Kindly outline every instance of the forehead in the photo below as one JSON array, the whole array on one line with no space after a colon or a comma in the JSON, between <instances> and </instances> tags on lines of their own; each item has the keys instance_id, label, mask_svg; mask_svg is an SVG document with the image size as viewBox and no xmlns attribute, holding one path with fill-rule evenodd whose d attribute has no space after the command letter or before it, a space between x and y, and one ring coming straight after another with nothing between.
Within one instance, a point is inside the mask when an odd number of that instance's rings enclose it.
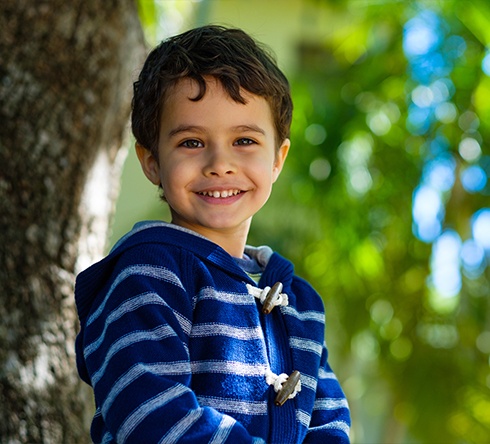
<instances>
[{"instance_id":1,"label":"forehead","mask_svg":"<svg viewBox=\"0 0 490 444\"><path fill-rule=\"evenodd\" d=\"M200 86L198 82L188 77L179 80L169 88L165 95L165 99L162 106L162 125L169 121L185 118L193 120L202 120L206 121L215 119L228 120L246 119L261 120L263 125L273 125L273 119L270 105L266 99L241 88L240 93L246 103L237 102L232 98L218 79L209 76L205 77L206 85L206 92L200 100L192 100L200 96Z\"/></svg>"}]
</instances>

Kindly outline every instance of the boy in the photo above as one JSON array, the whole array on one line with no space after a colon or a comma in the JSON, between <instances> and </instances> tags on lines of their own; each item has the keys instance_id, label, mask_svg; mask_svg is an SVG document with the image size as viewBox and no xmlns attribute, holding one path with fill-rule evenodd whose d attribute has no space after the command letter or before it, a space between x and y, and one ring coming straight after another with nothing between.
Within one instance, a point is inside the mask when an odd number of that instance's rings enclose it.
<instances>
[{"instance_id":1,"label":"boy","mask_svg":"<svg viewBox=\"0 0 490 444\"><path fill-rule=\"evenodd\" d=\"M293 265L266 247L253 248L245 245L252 217L265 203L288 154L292 105L287 81L270 56L242 31L207 25L166 40L151 52L134 87L132 123L138 157L146 177L160 189L171 210L172 222L143 222L122 238L107 257L78 276L75 294L81 327L76 343L79 375L93 387L97 408L90 432L95 443L316 443L347 443L350 419L347 403L336 378L328 366L324 337L324 313L320 297L306 282L293 275Z\"/></svg>"}]
</instances>

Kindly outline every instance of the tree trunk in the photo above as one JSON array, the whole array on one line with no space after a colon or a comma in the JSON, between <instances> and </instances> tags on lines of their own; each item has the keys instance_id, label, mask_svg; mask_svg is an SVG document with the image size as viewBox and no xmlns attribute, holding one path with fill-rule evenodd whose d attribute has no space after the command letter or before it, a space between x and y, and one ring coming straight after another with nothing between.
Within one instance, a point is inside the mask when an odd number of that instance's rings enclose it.
<instances>
[{"instance_id":1,"label":"tree trunk","mask_svg":"<svg viewBox=\"0 0 490 444\"><path fill-rule=\"evenodd\" d=\"M79 381L74 360L74 341L77 330L77 319L74 307L73 286L75 274L102 254L106 241L109 219L116 196L122 158L120 149L126 138L133 77L144 55L143 37L134 2L113 0L1 0L0 5L0 387L0 443L83 443L89 440L87 424L93 412L93 403L86 386Z\"/></svg>"}]
</instances>

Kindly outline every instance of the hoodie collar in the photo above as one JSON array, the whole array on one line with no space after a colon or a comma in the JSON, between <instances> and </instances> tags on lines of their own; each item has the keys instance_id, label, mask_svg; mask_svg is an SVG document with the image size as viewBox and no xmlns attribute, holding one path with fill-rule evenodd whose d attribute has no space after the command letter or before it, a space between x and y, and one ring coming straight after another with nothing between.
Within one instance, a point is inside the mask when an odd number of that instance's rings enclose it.
<instances>
[{"instance_id":1,"label":"hoodie collar","mask_svg":"<svg viewBox=\"0 0 490 444\"><path fill-rule=\"evenodd\" d=\"M210 262L229 273L233 274L240 280L255 284L251 278L241 269L232 256L219 246L203 236L188 229L162 221L144 221L136 224L133 229L120 239L111 250L108 256L90 267L78 275L75 290L75 295L80 319L88 315L92 299L105 283L107 279L107 274L119 256L134 247L145 243L177 246L191 252L205 262ZM246 246L245 253L257 260L264 270L259 284L260 286L271 285L278 281L282 281L285 285L292 280L293 270L292 264L266 246L256 247Z\"/></svg>"}]
</instances>

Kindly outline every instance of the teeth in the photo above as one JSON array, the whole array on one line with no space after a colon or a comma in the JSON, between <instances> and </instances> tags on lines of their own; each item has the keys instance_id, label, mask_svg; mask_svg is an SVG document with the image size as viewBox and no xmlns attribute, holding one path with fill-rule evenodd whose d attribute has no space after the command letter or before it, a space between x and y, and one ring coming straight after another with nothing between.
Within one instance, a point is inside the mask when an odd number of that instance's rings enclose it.
<instances>
[{"instance_id":1,"label":"teeth","mask_svg":"<svg viewBox=\"0 0 490 444\"><path fill-rule=\"evenodd\" d=\"M225 190L223 191L206 191L199 193L205 196L210 196L216 198L225 198L229 197L234 196L240 193L240 190Z\"/></svg>"}]
</instances>

